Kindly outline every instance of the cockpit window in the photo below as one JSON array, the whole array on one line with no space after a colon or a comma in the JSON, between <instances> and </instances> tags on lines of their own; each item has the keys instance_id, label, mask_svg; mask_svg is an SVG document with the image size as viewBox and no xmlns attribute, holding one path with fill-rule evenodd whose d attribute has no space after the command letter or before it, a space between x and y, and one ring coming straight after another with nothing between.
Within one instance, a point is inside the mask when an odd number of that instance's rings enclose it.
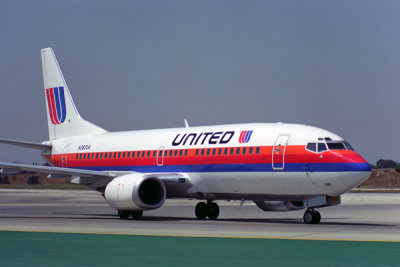
<instances>
[{"instance_id":1,"label":"cockpit window","mask_svg":"<svg viewBox=\"0 0 400 267\"><path fill-rule=\"evenodd\" d=\"M321 153L328 150L328 149L325 143L321 142L317 143L313 142L311 142L306 145L306 149L315 153Z\"/></svg>"},{"instance_id":2,"label":"cockpit window","mask_svg":"<svg viewBox=\"0 0 400 267\"><path fill-rule=\"evenodd\" d=\"M331 150L345 150L347 149L343 142L327 142L328 148Z\"/></svg>"},{"instance_id":3,"label":"cockpit window","mask_svg":"<svg viewBox=\"0 0 400 267\"><path fill-rule=\"evenodd\" d=\"M312 151L313 152L317 152L316 147L316 143L308 143L306 147L306 149Z\"/></svg>"},{"instance_id":4,"label":"cockpit window","mask_svg":"<svg viewBox=\"0 0 400 267\"><path fill-rule=\"evenodd\" d=\"M318 153L324 152L324 151L328 150L325 143L318 143Z\"/></svg>"},{"instance_id":5,"label":"cockpit window","mask_svg":"<svg viewBox=\"0 0 400 267\"><path fill-rule=\"evenodd\" d=\"M331 142L327 142L328 148L331 150L350 150L354 151L353 147L347 142L345 141L329 141Z\"/></svg>"},{"instance_id":6,"label":"cockpit window","mask_svg":"<svg viewBox=\"0 0 400 267\"><path fill-rule=\"evenodd\" d=\"M346 141L344 141L344 143L347 148L348 149L354 151L354 148Z\"/></svg>"}]
</instances>

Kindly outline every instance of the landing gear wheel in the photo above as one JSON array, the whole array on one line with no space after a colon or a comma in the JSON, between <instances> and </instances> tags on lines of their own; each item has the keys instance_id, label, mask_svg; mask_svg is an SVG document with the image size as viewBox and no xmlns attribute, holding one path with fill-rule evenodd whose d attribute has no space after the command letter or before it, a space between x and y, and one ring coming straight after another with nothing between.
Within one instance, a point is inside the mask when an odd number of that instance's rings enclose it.
<instances>
[{"instance_id":1,"label":"landing gear wheel","mask_svg":"<svg viewBox=\"0 0 400 267\"><path fill-rule=\"evenodd\" d=\"M195 214L197 218L202 220L206 218L208 214L208 211L209 209L207 204L203 202L200 202L196 205L195 210Z\"/></svg>"},{"instance_id":2,"label":"landing gear wheel","mask_svg":"<svg viewBox=\"0 0 400 267\"><path fill-rule=\"evenodd\" d=\"M125 219L125 220L129 218L130 214L130 211L126 210L118 210L118 214L120 218L121 219Z\"/></svg>"},{"instance_id":3,"label":"landing gear wheel","mask_svg":"<svg viewBox=\"0 0 400 267\"><path fill-rule=\"evenodd\" d=\"M319 224L321 220L321 215L318 211L314 211L315 215L315 219L314 223L317 224Z\"/></svg>"},{"instance_id":4,"label":"landing gear wheel","mask_svg":"<svg viewBox=\"0 0 400 267\"><path fill-rule=\"evenodd\" d=\"M219 208L218 204L217 204L213 202L208 205L208 218L212 220L214 220L218 218L219 214Z\"/></svg>"},{"instance_id":5,"label":"landing gear wheel","mask_svg":"<svg viewBox=\"0 0 400 267\"><path fill-rule=\"evenodd\" d=\"M131 213L130 213L133 219L136 220L141 218L143 214L143 211L141 210L133 210L135 211L131 211Z\"/></svg>"},{"instance_id":6,"label":"landing gear wheel","mask_svg":"<svg viewBox=\"0 0 400 267\"><path fill-rule=\"evenodd\" d=\"M307 224L318 224L320 222L321 218L320 212L312 210L308 210L304 213L303 218L304 222Z\"/></svg>"}]
</instances>

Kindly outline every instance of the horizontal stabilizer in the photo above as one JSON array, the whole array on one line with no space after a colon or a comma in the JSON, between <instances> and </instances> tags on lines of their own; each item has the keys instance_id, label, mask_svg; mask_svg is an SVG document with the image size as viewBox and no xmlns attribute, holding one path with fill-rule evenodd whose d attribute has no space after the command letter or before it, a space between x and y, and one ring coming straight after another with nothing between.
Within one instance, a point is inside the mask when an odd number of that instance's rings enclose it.
<instances>
[{"instance_id":1,"label":"horizontal stabilizer","mask_svg":"<svg viewBox=\"0 0 400 267\"><path fill-rule=\"evenodd\" d=\"M0 168L5 169L8 171L12 170L19 171L24 171L41 173L54 174L70 176L88 177L97 178L113 178L117 175L110 173L98 171L85 170L77 169L65 168L46 166L34 165L15 163L4 162L0 162Z\"/></svg>"},{"instance_id":2,"label":"horizontal stabilizer","mask_svg":"<svg viewBox=\"0 0 400 267\"><path fill-rule=\"evenodd\" d=\"M49 150L53 147L52 146L48 144L36 143L31 142L19 141L4 139L0 139L0 143L11 145L19 146L29 148L43 150Z\"/></svg>"}]
</instances>

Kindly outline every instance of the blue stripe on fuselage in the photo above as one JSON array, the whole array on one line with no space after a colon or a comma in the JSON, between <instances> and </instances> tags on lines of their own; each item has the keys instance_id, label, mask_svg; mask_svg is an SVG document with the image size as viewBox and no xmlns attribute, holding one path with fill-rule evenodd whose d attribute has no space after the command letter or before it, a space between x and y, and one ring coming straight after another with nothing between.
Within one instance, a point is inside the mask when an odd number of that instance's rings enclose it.
<instances>
[{"instance_id":1,"label":"blue stripe on fuselage","mask_svg":"<svg viewBox=\"0 0 400 267\"><path fill-rule=\"evenodd\" d=\"M199 172L348 172L371 171L370 165L367 163L296 163L285 163L284 170L273 170L271 163L267 164L223 164L201 165L168 165L158 166L154 165L150 166L99 166L77 167L73 167L76 169L82 169L102 171L125 171L148 172L181 172L185 173L194 172L198 173Z\"/></svg>"}]
</instances>

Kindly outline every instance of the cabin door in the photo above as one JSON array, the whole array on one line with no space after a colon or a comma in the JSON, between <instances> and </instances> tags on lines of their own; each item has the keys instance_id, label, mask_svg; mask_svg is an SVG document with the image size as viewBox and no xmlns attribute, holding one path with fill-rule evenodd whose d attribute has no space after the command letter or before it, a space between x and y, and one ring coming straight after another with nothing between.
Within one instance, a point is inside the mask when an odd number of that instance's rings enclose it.
<instances>
[{"instance_id":1,"label":"cabin door","mask_svg":"<svg viewBox=\"0 0 400 267\"><path fill-rule=\"evenodd\" d=\"M275 170L284 170L284 166L285 152L288 141L290 137L290 135L279 135L276 140L272 150L272 169Z\"/></svg>"},{"instance_id":2,"label":"cabin door","mask_svg":"<svg viewBox=\"0 0 400 267\"><path fill-rule=\"evenodd\" d=\"M68 167L67 160L68 162L68 152L70 145L71 144L67 144L64 148L62 152L61 161L61 166L64 167Z\"/></svg>"},{"instance_id":3,"label":"cabin door","mask_svg":"<svg viewBox=\"0 0 400 267\"><path fill-rule=\"evenodd\" d=\"M162 146L158 149L156 157L156 162L157 166L163 166L164 156L165 148L166 147Z\"/></svg>"}]
</instances>

